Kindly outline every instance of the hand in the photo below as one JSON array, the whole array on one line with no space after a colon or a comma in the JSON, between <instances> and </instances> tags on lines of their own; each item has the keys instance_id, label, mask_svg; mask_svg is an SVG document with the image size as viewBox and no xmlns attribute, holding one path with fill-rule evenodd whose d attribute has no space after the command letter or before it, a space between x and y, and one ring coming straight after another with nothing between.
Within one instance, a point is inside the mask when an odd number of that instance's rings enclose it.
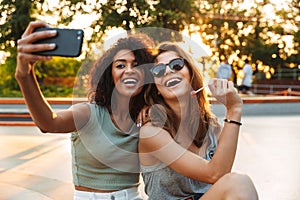
<instances>
[{"instance_id":1,"label":"hand","mask_svg":"<svg viewBox=\"0 0 300 200\"><path fill-rule=\"evenodd\" d=\"M55 44L33 44L34 42L39 40L41 39L53 37L57 34L56 31L48 31L34 32L35 29L39 27L47 27L49 26L45 23L37 21L38 22L30 22L28 26L22 36L21 39L18 40L17 45L17 62L16 75L21 76L19 77L24 77L29 74L33 67L33 64L38 61L43 61L51 59L51 57L49 56L43 56L32 54L34 52L49 50L51 50L55 48Z\"/></svg>"},{"instance_id":2,"label":"hand","mask_svg":"<svg viewBox=\"0 0 300 200\"><path fill-rule=\"evenodd\" d=\"M234 109L242 109L242 100L238 94L236 90L232 81L228 81L223 79L218 79L214 78L212 79L211 79L208 86L212 94L220 103L224 104L228 111L230 111Z\"/></svg>"},{"instance_id":3,"label":"hand","mask_svg":"<svg viewBox=\"0 0 300 200\"><path fill-rule=\"evenodd\" d=\"M139 113L137 120L137 127L140 127L146 123L150 121L151 121L150 116L150 107L144 107Z\"/></svg>"}]
</instances>

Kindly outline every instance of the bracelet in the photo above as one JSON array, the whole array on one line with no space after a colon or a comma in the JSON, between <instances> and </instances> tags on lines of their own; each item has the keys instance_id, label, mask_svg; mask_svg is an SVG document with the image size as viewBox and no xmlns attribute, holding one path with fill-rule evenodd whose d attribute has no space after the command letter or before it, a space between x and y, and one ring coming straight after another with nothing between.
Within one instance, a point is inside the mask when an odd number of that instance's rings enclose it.
<instances>
[{"instance_id":1,"label":"bracelet","mask_svg":"<svg viewBox=\"0 0 300 200\"><path fill-rule=\"evenodd\" d=\"M224 121L225 122L231 123L241 126L242 124L242 123L237 121L231 120L225 118Z\"/></svg>"}]
</instances>

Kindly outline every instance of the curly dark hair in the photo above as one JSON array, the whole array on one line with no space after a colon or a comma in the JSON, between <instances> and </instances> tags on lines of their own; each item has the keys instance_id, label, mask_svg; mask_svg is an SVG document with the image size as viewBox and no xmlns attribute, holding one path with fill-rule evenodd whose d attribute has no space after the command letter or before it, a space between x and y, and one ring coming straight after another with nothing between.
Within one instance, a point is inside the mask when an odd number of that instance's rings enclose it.
<instances>
[{"instance_id":1,"label":"curly dark hair","mask_svg":"<svg viewBox=\"0 0 300 200\"><path fill-rule=\"evenodd\" d=\"M109 112L112 113L111 107L111 103L112 93L115 87L113 80L112 73L112 65L114 57L120 50L127 49L131 50L135 56L138 66L143 65L142 68L144 71L145 79L149 79L151 76L149 72L150 65L153 63L153 52L155 44L153 40L148 35L141 33L136 33L134 34L128 34L128 36L124 38L119 39L113 46L104 53L104 55L94 63L91 71L90 72L90 88L88 97L90 102L102 106L106 107ZM146 86L143 86L142 91L137 95L131 98L129 106L129 111L132 118L135 122L137 117L138 113L145 104L143 96Z\"/></svg>"}]
</instances>

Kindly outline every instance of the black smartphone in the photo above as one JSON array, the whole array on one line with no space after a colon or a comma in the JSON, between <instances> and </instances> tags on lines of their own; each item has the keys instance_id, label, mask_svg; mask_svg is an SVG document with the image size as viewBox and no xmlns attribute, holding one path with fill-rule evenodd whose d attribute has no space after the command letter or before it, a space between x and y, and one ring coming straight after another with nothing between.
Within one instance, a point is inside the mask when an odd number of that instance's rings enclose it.
<instances>
[{"instance_id":1,"label":"black smartphone","mask_svg":"<svg viewBox=\"0 0 300 200\"><path fill-rule=\"evenodd\" d=\"M46 51L35 52L34 54L49 56L73 57L78 57L81 53L82 46L84 34L83 30L79 29L68 29L52 28L48 28L42 27L44 28L39 28L35 29L35 32L40 31L51 30L55 30L57 31L57 35L55 37L39 40L33 43L38 44L47 43L54 43L56 44L56 48L52 50Z\"/></svg>"}]
</instances>

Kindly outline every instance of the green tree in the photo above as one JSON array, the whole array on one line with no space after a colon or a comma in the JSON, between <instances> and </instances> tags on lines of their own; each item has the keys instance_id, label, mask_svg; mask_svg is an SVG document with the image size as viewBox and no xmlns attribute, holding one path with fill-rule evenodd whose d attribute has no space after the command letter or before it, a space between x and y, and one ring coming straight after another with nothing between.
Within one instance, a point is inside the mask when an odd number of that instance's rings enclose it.
<instances>
[{"instance_id":1,"label":"green tree","mask_svg":"<svg viewBox=\"0 0 300 200\"><path fill-rule=\"evenodd\" d=\"M29 22L35 19L48 19L44 16L53 16L49 22L52 26L57 26L62 24L66 26L73 21L77 14L87 14L95 16L91 23L90 28L93 34L88 40L89 44L101 42L106 30L116 27L121 27L127 30L145 27L161 27L171 29L175 33L182 30L191 23L195 21L193 13L197 11L193 0L189 0L181 2L176 0L162 1L136 0L118 1L119 0L102 2L98 1L92 3L85 1L73 0L61 1L56 5L50 5L50 1L38 0L17 0L19 1L0 0L0 8L2 15L2 24L0 24L1 32L1 50L10 53L5 63L0 72L5 75L6 79L2 81L2 89L0 92L1 96L8 94L1 93L5 87L5 91L18 90L18 85L14 79L14 75L16 51L16 45L17 41L21 36ZM161 41L172 39L172 31L169 36L155 31L155 34L149 33L157 36L156 40ZM59 20L55 20L57 17Z\"/></svg>"},{"instance_id":2,"label":"green tree","mask_svg":"<svg viewBox=\"0 0 300 200\"><path fill-rule=\"evenodd\" d=\"M27 25L32 19L31 15L36 8L38 4L43 3L45 0L38 0L32 1L22 0L14 1L6 0L2 0L0 3L1 21L5 23L0 23L0 50L8 53L5 63L0 66L1 68L0 73L1 71L0 88L0 96L6 96L12 93L12 95L20 93L13 91L18 90L18 86L14 78L14 75L16 63L16 49L17 41L21 36L25 29Z\"/></svg>"},{"instance_id":3,"label":"green tree","mask_svg":"<svg viewBox=\"0 0 300 200\"><path fill-rule=\"evenodd\" d=\"M55 57L49 61L41 62L36 63L35 67L36 69L37 78L39 82L41 89L46 97L57 96L65 97L72 96L72 90L74 86L76 76L83 62L72 58Z\"/></svg>"},{"instance_id":4,"label":"green tree","mask_svg":"<svg viewBox=\"0 0 300 200\"><path fill-rule=\"evenodd\" d=\"M256 67L256 71L264 72L270 78L279 69L285 67L298 67L300 63L299 55L299 1L295 0L285 2L284 5L273 4L270 0L258 1L256 3L245 5L244 1L221 1L210 0L199 2L198 7L201 14L198 19L198 23L200 31L206 44L210 45L213 50L213 56L216 61L223 57L231 57L233 61L233 66L236 72L242 68L243 64L242 60L248 57ZM293 47L288 45L287 37L293 40Z\"/></svg>"},{"instance_id":5,"label":"green tree","mask_svg":"<svg viewBox=\"0 0 300 200\"><path fill-rule=\"evenodd\" d=\"M205 0L201 1L189 0L185 1L169 0L162 1L138 0L121 1L117 0L105 1L89 1L71 0L61 1L56 5L51 5L51 1L37 0L20 0L14 1L0 0L1 19L0 24L0 50L9 52L9 56L0 71L2 77L0 81L1 87L17 89L17 85L13 77L15 65L16 49L16 42L23 32L29 22L34 19L42 19L48 21L53 26L66 26L71 23L78 14L91 16L91 22L87 29L92 30L91 38L86 38L90 47L96 43L102 42L107 30L120 26L126 30L149 27L158 27L170 29L169 35L154 29L155 33L150 33L157 41L174 40L180 40L180 35L173 34L191 27L198 27L191 31L200 32L204 42L213 49L212 59L217 62L221 57L231 57L233 61L233 66L236 71L240 70L242 66L242 60L247 57L256 65L256 69L265 73L270 77L279 69L287 67L291 68L299 67L299 44L300 40L299 25L299 0L291 0L279 5L274 4L269 0L253 2L245 7L245 1L227 1ZM291 46L287 39L294 41ZM53 16L51 20L44 16Z\"/></svg>"},{"instance_id":6,"label":"green tree","mask_svg":"<svg viewBox=\"0 0 300 200\"><path fill-rule=\"evenodd\" d=\"M72 22L77 13L96 16L89 27L94 31L89 41L91 43L99 42L105 34L105 31L115 27L120 27L126 30L149 27L158 27L170 29L174 31L181 31L190 24L196 22L196 19L193 14L198 11L195 5L195 1L193 0L180 1L174 0L163 1L133 0L122 1L116 0L111 0L104 3L101 1L97 1L94 3L86 4L86 2L78 1L65 1L65 4L60 4L52 11L61 17L59 23L67 24ZM157 33L157 40L164 40L163 35ZM170 37L166 37L166 39L170 39Z\"/></svg>"},{"instance_id":7,"label":"green tree","mask_svg":"<svg viewBox=\"0 0 300 200\"><path fill-rule=\"evenodd\" d=\"M0 20L5 22L0 25L0 42L1 44L0 49L6 51L10 52L10 50L16 46L17 41L21 36L25 29L28 23L33 19L32 17L33 11L37 8L37 4L43 3L45 0L37 0L33 1L23 0L14 1L8 0L2 0L0 3L0 8L2 20Z\"/></svg>"}]
</instances>

